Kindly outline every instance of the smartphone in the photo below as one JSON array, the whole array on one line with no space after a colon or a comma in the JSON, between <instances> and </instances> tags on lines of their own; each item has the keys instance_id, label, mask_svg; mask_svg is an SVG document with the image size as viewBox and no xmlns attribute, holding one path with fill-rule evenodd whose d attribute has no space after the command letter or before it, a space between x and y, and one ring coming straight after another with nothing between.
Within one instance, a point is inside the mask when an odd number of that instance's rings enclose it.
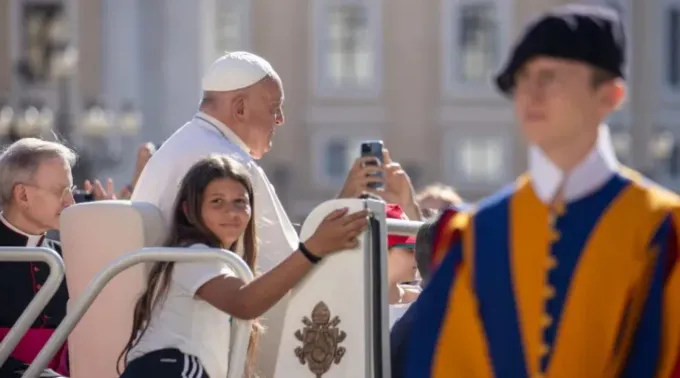
<instances>
[{"instance_id":1,"label":"smartphone","mask_svg":"<svg viewBox=\"0 0 680 378\"><path fill-rule=\"evenodd\" d=\"M383 161L383 150L384 144L382 140L375 140L373 141L365 141L361 143L360 152L362 157L374 157L377 159L377 163L375 162L365 163L371 165L382 165ZM369 186L370 188L377 189L383 188L383 183L370 183ZM379 177L383 177L381 172L372 175Z\"/></svg>"},{"instance_id":2,"label":"smartphone","mask_svg":"<svg viewBox=\"0 0 680 378\"><path fill-rule=\"evenodd\" d=\"M83 203L90 202L94 201L94 197L93 193L89 193L83 190L75 190L73 194L74 199L75 203Z\"/></svg>"}]
</instances>

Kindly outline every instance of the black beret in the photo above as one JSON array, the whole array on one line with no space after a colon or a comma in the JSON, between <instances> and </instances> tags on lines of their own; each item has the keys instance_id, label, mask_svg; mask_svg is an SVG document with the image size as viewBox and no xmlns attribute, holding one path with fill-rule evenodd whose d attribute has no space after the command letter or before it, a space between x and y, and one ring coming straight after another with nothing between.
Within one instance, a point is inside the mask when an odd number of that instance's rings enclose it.
<instances>
[{"instance_id":1,"label":"black beret","mask_svg":"<svg viewBox=\"0 0 680 378\"><path fill-rule=\"evenodd\" d=\"M567 59L584 62L611 73L620 78L624 78L626 63L626 44L623 24L615 11L599 6L571 4L553 9L529 25L513 51L505 66L495 78L496 85L501 92L507 95L511 94L515 85L515 74L526 62L537 56L543 56Z\"/></svg>"}]
</instances>

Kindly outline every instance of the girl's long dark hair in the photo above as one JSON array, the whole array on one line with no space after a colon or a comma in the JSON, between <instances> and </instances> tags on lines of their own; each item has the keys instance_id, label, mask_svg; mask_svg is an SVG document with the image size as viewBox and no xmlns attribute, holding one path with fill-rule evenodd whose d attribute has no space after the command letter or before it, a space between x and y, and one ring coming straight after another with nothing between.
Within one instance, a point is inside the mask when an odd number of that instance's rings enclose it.
<instances>
[{"instance_id":1,"label":"girl's long dark hair","mask_svg":"<svg viewBox=\"0 0 680 378\"><path fill-rule=\"evenodd\" d=\"M173 220L168 237L163 245L169 247L188 247L199 242L213 248L227 248L232 251L236 251L238 242L230 246L222 246L219 240L203 223L201 211L205 189L213 180L226 178L237 181L245 187L250 199L251 211L254 210L254 194L250 176L245 167L233 159L223 155L214 155L201 160L192 167L182 181L174 207ZM137 301L134 310L132 332L126 345L117 360L117 369L120 375L121 360L126 367L129 351L137 344L146 331L153 311L165 297L168 291L174 265L172 262L155 262L148 273L146 289ZM243 258L251 270L255 271L257 260L256 236L254 219L255 215L252 211L251 216L243 236ZM251 332L245 378L254 376L254 361L258 336L261 332L260 324L255 321Z\"/></svg>"}]
</instances>

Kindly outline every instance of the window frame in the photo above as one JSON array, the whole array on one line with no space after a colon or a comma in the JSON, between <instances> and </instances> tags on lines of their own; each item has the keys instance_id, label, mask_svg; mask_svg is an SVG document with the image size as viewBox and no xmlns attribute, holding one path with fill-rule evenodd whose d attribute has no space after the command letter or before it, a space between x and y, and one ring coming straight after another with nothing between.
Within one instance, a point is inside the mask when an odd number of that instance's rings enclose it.
<instances>
[{"instance_id":1,"label":"window frame","mask_svg":"<svg viewBox=\"0 0 680 378\"><path fill-rule=\"evenodd\" d=\"M201 21L203 36L202 40L203 60L203 66L206 71L215 60L224 54L225 50L217 47L217 12L219 3L227 3L234 4L238 7L237 12L239 12L241 40L238 49L232 51L245 50L250 50L252 43L252 32L251 28L252 22L252 1L248 0L206 0L200 2L203 9L204 16Z\"/></svg>"},{"instance_id":2,"label":"window frame","mask_svg":"<svg viewBox=\"0 0 680 378\"><path fill-rule=\"evenodd\" d=\"M330 137L324 143L323 166L324 175L330 180L337 180L338 177L343 175L343 172L330 172L338 167L330 168L337 163L331 163L332 147L340 147L340 151L333 151L335 153L340 152L345 155L345 160L342 167L342 170L348 171L349 165L348 158L353 142L343 137Z\"/></svg>"},{"instance_id":3,"label":"window frame","mask_svg":"<svg viewBox=\"0 0 680 378\"><path fill-rule=\"evenodd\" d=\"M349 133L321 131L314 134L311 139L312 171L313 175L312 180L313 184L322 189L339 189L344 182L352 163L355 159L351 157L353 145L356 146L356 158L358 158L360 153L359 146L362 141L367 140L371 140L382 139L378 131L370 127L358 133ZM328 144L335 139L341 139L346 141L347 145L347 159L348 163L347 170L343 175L336 177L329 175L326 169L328 156L327 149ZM337 129L343 129L338 124Z\"/></svg>"},{"instance_id":4,"label":"window frame","mask_svg":"<svg viewBox=\"0 0 680 378\"><path fill-rule=\"evenodd\" d=\"M671 67L669 66L670 60L670 51L665 47L669 46L671 35L670 37L671 28L669 16L672 9L676 10L680 17L680 1L676 0L665 0L661 2L660 15L662 20L661 25L661 36L662 34L661 49L663 52L662 58L660 59L661 63L660 71L661 75L660 79L664 97L668 100L675 102L680 102L680 81L675 85L670 84L668 75ZM678 31L678 47L680 47L680 20L679 18ZM678 74L680 74L680 61L678 61ZM679 60L680 58L680 52L677 52Z\"/></svg>"},{"instance_id":5,"label":"window frame","mask_svg":"<svg viewBox=\"0 0 680 378\"><path fill-rule=\"evenodd\" d=\"M458 130L451 130L446 132L443 141L442 147L444 166L445 171L444 176L447 184L452 185L461 190L471 191L482 190L486 190L500 186L513 178L514 174L513 143L512 136L498 133L465 133ZM497 142L502 149L501 156L501 166L499 174L495 175L487 180L472 178L467 175L463 166L462 155L463 148L467 142L474 141L481 141L483 140Z\"/></svg>"},{"instance_id":6,"label":"window frame","mask_svg":"<svg viewBox=\"0 0 680 378\"><path fill-rule=\"evenodd\" d=\"M442 3L440 35L442 39L442 56L441 75L443 79L442 94L449 99L492 99L498 96L492 81L493 77L503 64L512 42L515 7L515 0L443 0ZM461 62L460 55L455 54L461 37L460 25L458 25L462 7L468 5L479 5L482 4L491 4L495 9L498 37L498 46L496 68L491 72L486 80L480 80L476 82L463 82L458 79L458 74Z\"/></svg>"},{"instance_id":7,"label":"window frame","mask_svg":"<svg viewBox=\"0 0 680 378\"><path fill-rule=\"evenodd\" d=\"M310 32L313 69L312 91L317 97L324 98L375 98L379 96L382 90L383 80L382 76L383 50L382 5L383 0L314 0L311 15L312 19L309 24L312 29ZM328 13L331 6L341 6L344 5L358 5L366 8L368 19L369 38L373 47L373 73L371 83L364 87L339 87L334 85L327 71L328 47L326 41L329 37L328 24Z\"/></svg>"}]
</instances>

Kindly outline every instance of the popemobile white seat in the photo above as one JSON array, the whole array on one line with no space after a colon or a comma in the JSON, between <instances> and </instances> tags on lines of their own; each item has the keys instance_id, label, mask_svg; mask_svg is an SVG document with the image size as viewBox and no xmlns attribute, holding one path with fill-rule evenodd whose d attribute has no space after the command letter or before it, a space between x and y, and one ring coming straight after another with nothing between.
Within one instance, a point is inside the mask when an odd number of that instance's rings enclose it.
<instances>
[{"instance_id":1,"label":"popemobile white seat","mask_svg":"<svg viewBox=\"0 0 680 378\"><path fill-rule=\"evenodd\" d=\"M165 234L160 211L149 203L122 201L97 201L68 207L62 214L60 230L67 284L70 296L69 306L81 295L92 278L107 265L124 254L138 249L162 244ZM116 360L126 343L131 331L134 305L145 284L145 266L139 265L127 270L114 278L100 294L68 338L71 377L117 378Z\"/></svg>"}]
</instances>

